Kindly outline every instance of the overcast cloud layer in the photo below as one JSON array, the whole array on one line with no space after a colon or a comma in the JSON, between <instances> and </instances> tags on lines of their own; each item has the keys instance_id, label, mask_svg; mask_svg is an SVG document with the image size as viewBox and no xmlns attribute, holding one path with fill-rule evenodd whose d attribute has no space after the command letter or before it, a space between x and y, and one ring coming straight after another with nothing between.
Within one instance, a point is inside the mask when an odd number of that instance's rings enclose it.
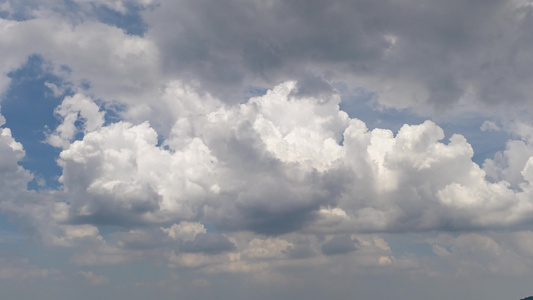
<instances>
[{"instance_id":1,"label":"overcast cloud layer","mask_svg":"<svg viewBox=\"0 0 533 300\"><path fill-rule=\"evenodd\" d=\"M529 1L429 1L407 0L352 1L135 0L11 1L0 1L0 250L0 287L10 297L20 299L106 299L272 299L488 299L520 299L533 293L528 288L533 269L533 125L531 118L533 68L533 7Z\"/></svg>"}]
</instances>

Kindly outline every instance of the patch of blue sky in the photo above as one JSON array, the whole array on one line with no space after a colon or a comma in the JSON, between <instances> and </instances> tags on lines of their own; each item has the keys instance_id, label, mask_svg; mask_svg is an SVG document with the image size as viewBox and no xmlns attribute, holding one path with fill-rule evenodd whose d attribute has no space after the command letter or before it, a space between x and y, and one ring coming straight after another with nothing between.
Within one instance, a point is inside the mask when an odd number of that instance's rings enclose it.
<instances>
[{"instance_id":1,"label":"patch of blue sky","mask_svg":"<svg viewBox=\"0 0 533 300\"><path fill-rule=\"evenodd\" d=\"M125 104L113 102L105 102L98 99L94 101L100 108L100 109L105 111L104 120L104 126L107 126L111 124L116 123L122 120L121 113L126 111L127 110L127 106Z\"/></svg>"},{"instance_id":2,"label":"patch of blue sky","mask_svg":"<svg viewBox=\"0 0 533 300\"><path fill-rule=\"evenodd\" d=\"M370 131L376 128L390 129L396 134L401 127L405 124L418 124L422 123L427 119L417 115L410 110L409 109L401 110L382 108L378 109L373 104L373 100L376 95L372 92L366 90L362 88L358 88L353 91L342 91L341 89L342 100L340 104L340 109L346 112L352 118L356 118L364 122Z\"/></svg>"},{"instance_id":3,"label":"patch of blue sky","mask_svg":"<svg viewBox=\"0 0 533 300\"><path fill-rule=\"evenodd\" d=\"M139 6L132 3L125 3L126 12L122 13L111 9L104 5L93 5L93 13L96 18L101 22L105 24L117 27L122 29L128 34L132 35L143 36L147 30L148 26L143 20L141 14L143 8Z\"/></svg>"},{"instance_id":4,"label":"patch of blue sky","mask_svg":"<svg viewBox=\"0 0 533 300\"><path fill-rule=\"evenodd\" d=\"M4 11L0 10L0 18L3 19L9 19L10 13L8 11Z\"/></svg>"},{"instance_id":5,"label":"patch of blue sky","mask_svg":"<svg viewBox=\"0 0 533 300\"><path fill-rule=\"evenodd\" d=\"M159 134L158 134L156 147L161 147L165 150L170 150L170 148L169 146L164 144L166 140L167 139L163 136Z\"/></svg>"},{"instance_id":6,"label":"patch of blue sky","mask_svg":"<svg viewBox=\"0 0 533 300\"><path fill-rule=\"evenodd\" d=\"M32 10L38 7L38 1L28 0L26 1L0 1L0 18L5 19L17 21L23 21L28 20L33 18L32 14Z\"/></svg>"},{"instance_id":7,"label":"patch of blue sky","mask_svg":"<svg viewBox=\"0 0 533 300\"><path fill-rule=\"evenodd\" d=\"M385 241L387 242L391 250L393 255L396 257L415 255L419 257L431 257L436 256L431 245L427 241L427 239L434 238L438 235L434 232L430 232L428 233L421 233L393 234L389 234L384 236Z\"/></svg>"},{"instance_id":8,"label":"patch of blue sky","mask_svg":"<svg viewBox=\"0 0 533 300\"><path fill-rule=\"evenodd\" d=\"M18 239L21 236L19 236L16 224L13 222L9 221L8 217L5 215L0 214L0 244L6 244ZM1 250L5 247L0 247ZM0 254L2 253L1 251ZM1 254L0 257L2 256Z\"/></svg>"},{"instance_id":9,"label":"patch of blue sky","mask_svg":"<svg viewBox=\"0 0 533 300\"><path fill-rule=\"evenodd\" d=\"M486 119L485 117L472 115L468 116L454 117L454 121L448 121L438 122L439 126L445 131L447 138L456 133L463 135L474 150L474 155L472 159L474 162L481 166L486 159L492 159L496 152L504 150L507 141L513 137L507 132L503 130L495 131L482 131L480 128Z\"/></svg>"},{"instance_id":10,"label":"patch of blue sky","mask_svg":"<svg viewBox=\"0 0 533 300\"><path fill-rule=\"evenodd\" d=\"M244 101L248 101L249 98L255 97L262 96L266 94L268 90L268 88L261 87L255 86L247 86L244 92L244 97L246 100Z\"/></svg>"},{"instance_id":11,"label":"patch of blue sky","mask_svg":"<svg viewBox=\"0 0 533 300\"><path fill-rule=\"evenodd\" d=\"M25 169L29 170L35 175L35 179L29 183L28 188L38 190L43 188L54 189L59 187L58 178L61 174L61 168L55 163L61 149L52 147L44 142L46 138L46 131L56 128L60 124L60 120L54 116L54 110L62 101L64 95L55 96L45 84L46 82L61 86L62 80L46 70L46 65L41 56L34 55L29 57L27 63L19 69L8 74L11 79L11 84L6 93L2 96L1 111L6 120L5 126L11 129L13 137L24 146L26 155L20 163ZM68 90L66 94L72 93Z\"/></svg>"},{"instance_id":12,"label":"patch of blue sky","mask_svg":"<svg viewBox=\"0 0 533 300\"><path fill-rule=\"evenodd\" d=\"M212 223L204 221L204 222L201 223L203 224L205 228L207 233L220 233L220 232Z\"/></svg>"},{"instance_id":13,"label":"patch of blue sky","mask_svg":"<svg viewBox=\"0 0 533 300\"><path fill-rule=\"evenodd\" d=\"M71 0L66 0L46 8L52 10L74 23L82 22L87 18L93 18L105 24L117 27L123 29L127 34L134 35L143 36L149 27L143 20L141 14L143 7L134 3L128 2L124 3L125 11L121 12L112 9L105 5L100 5L92 3L87 6L83 6ZM0 7L0 18L18 21L32 20L35 16L35 11L41 10L42 2L35 0L27 0L25 1L0 1L0 5L6 3L6 5Z\"/></svg>"},{"instance_id":14,"label":"patch of blue sky","mask_svg":"<svg viewBox=\"0 0 533 300\"><path fill-rule=\"evenodd\" d=\"M40 0L10 0L4 1L0 0L0 17L6 19L17 21L24 21L34 19L38 14L35 13L42 9L43 9L43 3L47 10L51 10L73 20L80 21L82 16L78 15L81 11L78 4L70 0L58 1L55 3L51 3L47 1L44 2Z\"/></svg>"}]
</instances>

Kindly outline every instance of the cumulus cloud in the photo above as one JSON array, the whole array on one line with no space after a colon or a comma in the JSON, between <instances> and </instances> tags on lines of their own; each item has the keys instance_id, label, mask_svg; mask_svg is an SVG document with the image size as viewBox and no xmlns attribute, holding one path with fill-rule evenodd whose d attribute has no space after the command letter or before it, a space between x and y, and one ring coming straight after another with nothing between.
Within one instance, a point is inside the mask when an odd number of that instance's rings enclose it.
<instances>
[{"instance_id":1,"label":"cumulus cloud","mask_svg":"<svg viewBox=\"0 0 533 300\"><path fill-rule=\"evenodd\" d=\"M419 125L404 125L397 133L379 128L369 130L362 121L351 118L339 108L340 98L334 94L325 100L313 97L293 96L298 86L293 82L287 82L241 105L224 106L211 99L197 109L194 115L179 115L168 139L159 145L157 132L147 122L135 125L122 121L102 127L102 113L90 102L95 122L85 136L64 148L58 162L63 169L64 196L69 200L67 221L73 223L130 226L134 224L162 224L170 222L178 224L163 229L172 239L186 239L193 243L205 229L187 222L209 222L224 231L250 230L257 233L276 235L305 229L324 232L362 231L403 231L450 230L505 226L527 221L527 214L530 210L528 170L524 169L529 155L513 145L525 146L524 142L509 142L508 161L497 165L488 161L484 170L472 161L473 149L462 135L454 135L444 144L444 131L433 122L427 121ZM507 174L492 181L486 179L487 172ZM183 98L176 105L195 107ZM520 184L520 191L511 188Z\"/></svg>"},{"instance_id":2,"label":"cumulus cloud","mask_svg":"<svg viewBox=\"0 0 533 300\"><path fill-rule=\"evenodd\" d=\"M62 123L56 128L55 132L48 136L47 141L50 144L56 147L60 147L67 148L72 140L78 132L85 133L97 130L104 124L104 113L100 111L99 107L90 99L80 94L77 94L71 97L69 96L63 100L62 104L55 109L55 113L62 119ZM81 129L77 128L76 125L76 121L81 121L83 124Z\"/></svg>"},{"instance_id":3,"label":"cumulus cloud","mask_svg":"<svg viewBox=\"0 0 533 300\"><path fill-rule=\"evenodd\" d=\"M16 141L12 136L11 130L2 126L2 122L0 122L0 148L0 189L3 191L0 197L0 202L10 200L14 200L14 196L18 191L25 190L27 183L34 177L29 173L17 163L24 158L25 154L22 144Z\"/></svg>"},{"instance_id":4,"label":"cumulus cloud","mask_svg":"<svg viewBox=\"0 0 533 300\"><path fill-rule=\"evenodd\" d=\"M71 211L74 222L91 222L103 224L121 224L149 222L161 222L182 218L187 219L194 218L198 213L198 206L215 183L210 180L213 166L216 162L216 158L212 157L208 148L198 138L194 139L181 151L173 152L157 147L157 134L146 122L135 126L124 122L119 122L86 135L83 140L75 142L60 154L59 164L63 167L63 174L60 180L64 185L66 193L77 196L72 197ZM78 196L86 195L83 199ZM92 171L86 172L90 167Z\"/></svg>"},{"instance_id":5,"label":"cumulus cloud","mask_svg":"<svg viewBox=\"0 0 533 300\"><path fill-rule=\"evenodd\" d=\"M490 178L497 180L504 180L508 182L513 186L517 186L521 183L525 182L522 172L528 160L533 154L533 148L530 142L522 140L509 140L506 144L505 150L496 153L493 159L489 159L484 162L483 166Z\"/></svg>"},{"instance_id":6,"label":"cumulus cloud","mask_svg":"<svg viewBox=\"0 0 533 300\"><path fill-rule=\"evenodd\" d=\"M177 116L177 121L166 142L160 144L157 133L147 122L136 125L123 122L102 126L103 114L93 102L81 96L67 97L58 110L66 116L83 116L86 120L83 139L66 144L73 134L64 133L65 145L58 162L63 169L61 179L65 191L59 196L69 202L33 207L40 214L51 211L55 219L45 222L68 222L64 225L54 225L50 233L54 244L75 245L78 239L93 239L97 245L102 238L94 225L145 226L157 225L161 230L157 239L166 244L165 237L181 241L181 250L187 252L216 252L233 250L233 243L219 235L206 234L205 227L199 222L210 222L221 230L232 232L244 230L271 235L300 231L337 233L359 231L399 231L456 230L515 225L527 222L532 206L529 200L531 175L525 142L510 141L506 155L510 159L497 165L488 160L484 169L472 162L473 150L464 137L454 134L447 143L443 143L444 133L434 122L427 121L419 125L405 125L395 134L389 130L379 129L369 130L362 121L349 118L339 107L339 98L334 94L325 101L314 97L293 96L298 84L287 82L241 105L225 106L209 100L213 105L201 106L194 115ZM121 247L132 248L143 239L139 233L120 236ZM4 128L9 151L22 151L22 147L13 140ZM323 245L322 253L333 253L338 237ZM485 176L495 170L505 175L488 182ZM3 206L23 214L14 202ZM67 104L77 98L79 108ZM144 244L156 243L149 237Z\"/></svg>"},{"instance_id":7,"label":"cumulus cloud","mask_svg":"<svg viewBox=\"0 0 533 300\"><path fill-rule=\"evenodd\" d=\"M354 241L348 236L335 236L328 241L322 245L321 249L323 254L328 255L332 255L348 253L357 250Z\"/></svg>"}]
</instances>

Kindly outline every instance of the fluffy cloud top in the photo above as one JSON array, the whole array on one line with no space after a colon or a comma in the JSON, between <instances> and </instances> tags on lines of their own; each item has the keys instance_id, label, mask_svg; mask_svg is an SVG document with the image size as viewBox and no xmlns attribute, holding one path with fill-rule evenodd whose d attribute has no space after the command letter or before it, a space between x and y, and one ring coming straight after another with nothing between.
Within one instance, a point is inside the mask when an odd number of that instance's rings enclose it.
<instances>
[{"instance_id":1,"label":"fluffy cloud top","mask_svg":"<svg viewBox=\"0 0 533 300\"><path fill-rule=\"evenodd\" d=\"M102 127L102 118L93 102L86 103L95 112L87 118L84 138L65 147L58 162L63 169L64 196L69 202L67 220L76 223L127 225L134 224L165 224L170 222L191 221L211 222L224 231L249 230L260 233L277 234L310 228L320 231L342 232L346 230L389 231L450 230L506 226L526 222L532 207L529 199L530 169L524 158L517 164L515 174L522 179L487 181L485 171L472 161L473 150L464 137L454 134L447 143L443 143L444 133L434 122L427 121L419 125L404 125L395 136L391 130L378 129L368 130L362 121L350 118L339 107L339 98L335 96L324 102L318 98L293 96L296 86L295 82L287 82L243 104L230 106L206 105L197 109L195 114L178 116L168 139L161 143L155 130L147 122L136 125L120 122ZM71 113L63 113L65 120L58 130L58 137L67 133L60 128L72 123ZM177 238L179 230L170 228L166 229L170 237ZM62 111L63 107L74 98L67 97L57 111ZM335 210L337 214L324 213L324 208ZM85 108L80 106L79 114L83 117ZM520 184L520 190L511 188ZM325 219L338 219L332 223Z\"/></svg>"}]
</instances>

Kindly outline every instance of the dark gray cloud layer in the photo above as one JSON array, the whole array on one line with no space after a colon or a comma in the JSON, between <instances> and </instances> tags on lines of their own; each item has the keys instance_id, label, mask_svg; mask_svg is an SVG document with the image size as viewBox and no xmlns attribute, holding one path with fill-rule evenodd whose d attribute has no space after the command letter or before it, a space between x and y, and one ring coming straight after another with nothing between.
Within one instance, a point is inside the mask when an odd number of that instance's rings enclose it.
<instances>
[{"instance_id":1,"label":"dark gray cloud layer","mask_svg":"<svg viewBox=\"0 0 533 300\"><path fill-rule=\"evenodd\" d=\"M216 2L206 1L165 1L156 9L143 15L151 27L147 34L160 44L168 72L177 72L189 79L201 81L210 91L228 96L237 96L231 91L241 90L244 85L257 85L277 83L283 80L309 77L301 74L318 73L335 80L351 80L345 75L353 75L357 78L370 77L377 81L382 81L412 98L419 97L417 103L428 102L435 107L446 107L454 103L467 92L474 92L481 101L488 103L519 102L527 99L530 89L532 57L531 7L516 1L418 1L414 0L350 1L342 0L326 1L254 1L225 0ZM405 106L412 103L399 103L410 99L397 99L398 103L387 103L396 106Z\"/></svg>"},{"instance_id":2,"label":"dark gray cloud layer","mask_svg":"<svg viewBox=\"0 0 533 300\"><path fill-rule=\"evenodd\" d=\"M330 240L323 244L321 248L323 254L328 255L345 254L357 250L355 243L349 236L335 236Z\"/></svg>"},{"instance_id":3,"label":"dark gray cloud layer","mask_svg":"<svg viewBox=\"0 0 533 300\"><path fill-rule=\"evenodd\" d=\"M207 234L201 233L196 236L194 240L190 241L187 241L182 245L181 250L184 252L188 252L193 253L198 252L202 252L210 254L216 254L229 251L236 250L235 245L225 237L221 235L217 234Z\"/></svg>"}]
</instances>

